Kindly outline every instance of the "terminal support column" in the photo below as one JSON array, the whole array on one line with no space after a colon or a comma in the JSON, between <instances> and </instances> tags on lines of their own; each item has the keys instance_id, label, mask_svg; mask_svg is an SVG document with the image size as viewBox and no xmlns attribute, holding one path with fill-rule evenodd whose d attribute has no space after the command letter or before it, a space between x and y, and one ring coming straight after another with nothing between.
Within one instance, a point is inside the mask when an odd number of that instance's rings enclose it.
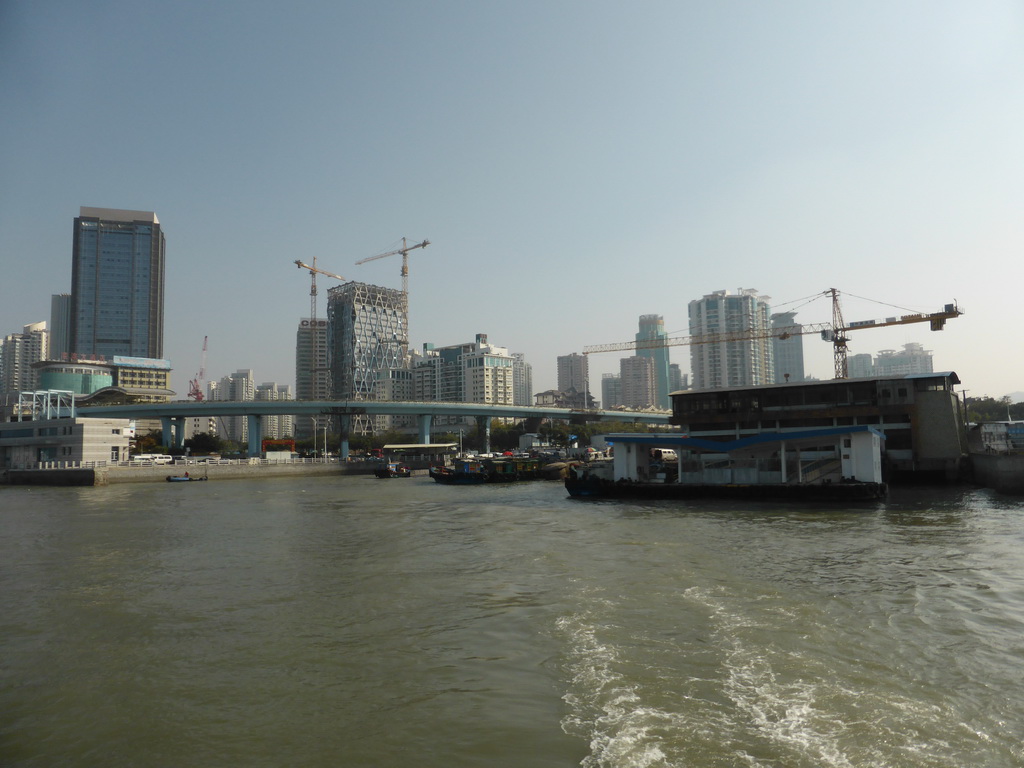
<instances>
[{"instance_id":1,"label":"terminal support column","mask_svg":"<svg viewBox=\"0 0 1024 768\"><path fill-rule=\"evenodd\" d=\"M431 437L432 415L428 414L422 414L418 416L419 426L419 440L420 444L429 444L431 441Z\"/></svg>"},{"instance_id":2,"label":"terminal support column","mask_svg":"<svg viewBox=\"0 0 1024 768\"><path fill-rule=\"evenodd\" d=\"M491 433L491 423L492 417L488 416L476 416L478 431L481 437L482 445L482 453L491 453L490 437Z\"/></svg>"},{"instance_id":3,"label":"terminal support column","mask_svg":"<svg viewBox=\"0 0 1024 768\"><path fill-rule=\"evenodd\" d=\"M250 458L257 458L261 457L262 451L262 420L260 415L246 415L248 431L248 448L247 453Z\"/></svg>"}]
</instances>

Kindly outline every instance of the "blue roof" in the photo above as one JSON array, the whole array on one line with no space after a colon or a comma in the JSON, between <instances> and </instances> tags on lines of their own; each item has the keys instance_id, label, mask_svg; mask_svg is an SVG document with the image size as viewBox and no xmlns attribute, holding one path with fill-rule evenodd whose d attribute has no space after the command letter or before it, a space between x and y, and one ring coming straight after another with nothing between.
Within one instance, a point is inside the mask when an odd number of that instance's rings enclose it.
<instances>
[{"instance_id":1,"label":"blue roof","mask_svg":"<svg viewBox=\"0 0 1024 768\"><path fill-rule=\"evenodd\" d=\"M869 425L830 427L782 432L768 432L726 441L680 435L660 435L649 433L627 433L607 435L606 439L609 444L624 443L656 445L663 447L676 447L719 452L723 453L751 447L757 445L808 440L846 435L870 431L885 440L885 435L877 429Z\"/></svg>"}]
</instances>

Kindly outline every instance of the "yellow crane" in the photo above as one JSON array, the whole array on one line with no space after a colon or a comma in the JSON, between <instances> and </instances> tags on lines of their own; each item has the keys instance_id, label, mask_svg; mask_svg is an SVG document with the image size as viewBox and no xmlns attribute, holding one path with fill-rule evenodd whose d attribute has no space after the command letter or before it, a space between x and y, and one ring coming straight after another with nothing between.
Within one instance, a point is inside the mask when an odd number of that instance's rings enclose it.
<instances>
[{"instance_id":1,"label":"yellow crane","mask_svg":"<svg viewBox=\"0 0 1024 768\"><path fill-rule=\"evenodd\" d=\"M774 338L786 339L796 335L820 333L822 339L833 344L836 379L848 378L847 355L848 332L865 329L928 322L932 331L943 330L946 321L964 314L955 302L934 313L913 313L876 320L856 321L846 325L843 320L838 290L832 288L822 293L832 297L832 323L821 323L785 326L758 331L744 330L684 336L587 346L583 347L583 354L649 349L681 345L716 343Z\"/></svg>"},{"instance_id":2,"label":"yellow crane","mask_svg":"<svg viewBox=\"0 0 1024 768\"><path fill-rule=\"evenodd\" d=\"M420 248L426 248L431 242L425 239L422 242L407 246L405 237L402 237L402 248L371 256L356 262L356 266L367 262L398 254L402 254L402 265L401 269L402 285L403 308L408 314L408 277L409 273L408 264L408 253L413 250Z\"/></svg>"}]
</instances>

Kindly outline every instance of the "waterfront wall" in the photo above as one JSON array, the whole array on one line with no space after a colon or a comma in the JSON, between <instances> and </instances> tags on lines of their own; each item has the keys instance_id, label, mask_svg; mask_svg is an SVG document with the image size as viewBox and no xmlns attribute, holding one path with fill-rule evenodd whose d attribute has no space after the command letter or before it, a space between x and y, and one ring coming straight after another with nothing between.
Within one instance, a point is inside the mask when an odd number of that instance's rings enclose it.
<instances>
[{"instance_id":1,"label":"waterfront wall","mask_svg":"<svg viewBox=\"0 0 1024 768\"><path fill-rule=\"evenodd\" d=\"M15 485L91 486L127 483L166 482L167 476L181 476L187 471L194 477L207 477L211 480L246 479L303 476L371 475L375 465L370 463L347 464L331 463L250 463L240 462L227 464L142 466L105 466L37 469L12 469L0 474L0 482Z\"/></svg>"},{"instance_id":2,"label":"waterfront wall","mask_svg":"<svg viewBox=\"0 0 1024 768\"><path fill-rule=\"evenodd\" d=\"M972 453L971 458L974 481L978 484L1004 493L1017 494L1024 494L1024 455L1018 454L1009 455Z\"/></svg>"}]
</instances>

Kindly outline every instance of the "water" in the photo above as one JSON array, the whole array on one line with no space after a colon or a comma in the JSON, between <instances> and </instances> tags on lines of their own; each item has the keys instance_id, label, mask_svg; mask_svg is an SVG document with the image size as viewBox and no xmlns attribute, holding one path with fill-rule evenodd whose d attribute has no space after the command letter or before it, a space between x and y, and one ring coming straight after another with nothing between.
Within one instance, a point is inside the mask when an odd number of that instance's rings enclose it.
<instances>
[{"instance_id":1,"label":"water","mask_svg":"<svg viewBox=\"0 0 1024 768\"><path fill-rule=\"evenodd\" d=\"M624 767L1019 766L1024 764L1024 502L975 489L896 489L886 503L853 511L718 502L634 504L570 500L556 483L476 487L439 486L426 479L302 478L60 489L0 488L0 763L6 766L553 766Z\"/></svg>"}]
</instances>

